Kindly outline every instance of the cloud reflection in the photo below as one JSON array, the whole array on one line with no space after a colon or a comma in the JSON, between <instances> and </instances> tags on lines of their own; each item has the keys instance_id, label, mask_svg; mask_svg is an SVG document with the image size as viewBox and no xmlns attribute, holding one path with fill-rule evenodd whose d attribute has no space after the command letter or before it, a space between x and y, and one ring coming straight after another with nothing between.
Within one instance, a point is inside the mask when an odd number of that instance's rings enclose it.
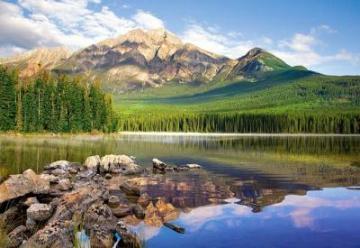
<instances>
[{"instance_id":1,"label":"cloud reflection","mask_svg":"<svg viewBox=\"0 0 360 248\"><path fill-rule=\"evenodd\" d=\"M332 189L333 192L328 192L325 194L319 192L317 197L311 196L304 196L290 195L286 196L284 201L280 203L273 205L273 207L280 207L282 208L287 207L291 207L292 209L288 215L292 220L295 227L300 228L305 228L305 227L313 229L315 228L315 220L316 218L313 213L316 210L323 208L334 208L340 210L344 210L352 208L360 208L360 196L354 196L350 198L343 199L339 198L342 196L341 192L335 192L336 189ZM333 194L337 196L337 200L333 198Z\"/></svg>"},{"instance_id":2,"label":"cloud reflection","mask_svg":"<svg viewBox=\"0 0 360 248\"><path fill-rule=\"evenodd\" d=\"M189 213L182 213L180 217L181 222L185 225L189 227L190 231L194 232L202 228L211 221L216 221L223 220L226 225L230 227L234 226L234 222L229 220L229 216L234 216L238 217L243 216L247 216L252 215L251 208L233 203L222 205L213 205L201 207L194 209ZM234 202L232 199L227 202ZM207 228L211 228L211 226L207 226Z\"/></svg>"}]
</instances>

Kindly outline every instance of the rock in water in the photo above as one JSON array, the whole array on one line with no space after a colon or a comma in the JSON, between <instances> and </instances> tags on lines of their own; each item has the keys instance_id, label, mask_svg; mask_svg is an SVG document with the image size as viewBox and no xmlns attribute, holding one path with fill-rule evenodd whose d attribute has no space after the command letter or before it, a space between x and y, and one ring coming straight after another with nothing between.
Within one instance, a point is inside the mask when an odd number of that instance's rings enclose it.
<instances>
[{"instance_id":1,"label":"rock in water","mask_svg":"<svg viewBox=\"0 0 360 248\"><path fill-rule=\"evenodd\" d=\"M91 156L87 157L87 158L84 163L84 166L88 169L92 170L97 171L100 165L101 161L100 156L98 155L93 155L95 156Z\"/></svg>"},{"instance_id":2,"label":"rock in water","mask_svg":"<svg viewBox=\"0 0 360 248\"><path fill-rule=\"evenodd\" d=\"M155 171L159 171L163 173L165 172L167 165L168 164L166 164L160 160L156 158L153 158L152 162L153 164L153 168Z\"/></svg>"},{"instance_id":3,"label":"rock in water","mask_svg":"<svg viewBox=\"0 0 360 248\"><path fill-rule=\"evenodd\" d=\"M29 169L20 174L12 175L5 181L0 185L0 204L6 201L14 199L25 195L30 193L39 194L45 194L49 192L50 188L50 182L43 177L36 175L34 171Z\"/></svg>"},{"instance_id":4,"label":"rock in water","mask_svg":"<svg viewBox=\"0 0 360 248\"><path fill-rule=\"evenodd\" d=\"M111 195L108 200L108 204L111 208L115 208L120 204L120 200L118 196L114 195Z\"/></svg>"},{"instance_id":5,"label":"rock in water","mask_svg":"<svg viewBox=\"0 0 360 248\"><path fill-rule=\"evenodd\" d=\"M112 234L112 230L116 224L116 219L112 213L111 209L107 205L100 203L94 203L86 212L84 216L84 225L85 229L90 231L90 240L93 247L111 247L113 243Z\"/></svg>"},{"instance_id":6,"label":"rock in water","mask_svg":"<svg viewBox=\"0 0 360 248\"><path fill-rule=\"evenodd\" d=\"M120 188L125 194L133 196L140 196L140 189L125 182L121 186L120 184Z\"/></svg>"},{"instance_id":7,"label":"rock in water","mask_svg":"<svg viewBox=\"0 0 360 248\"><path fill-rule=\"evenodd\" d=\"M52 205L37 203L33 204L27 209L27 217L33 220L38 221L44 221L50 218L52 214L53 210L54 209L50 206Z\"/></svg>"},{"instance_id":8,"label":"rock in water","mask_svg":"<svg viewBox=\"0 0 360 248\"><path fill-rule=\"evenodd\" d=\"M101 158L100 168L100 172L105 173L109 172L112 173L122 174L124 175L135 174L141 172L141 168L139 165L135 164L135 161L128 156L124 155L114 155L110 154L112 155L105 155L105 156Z\"/></svg>"},{"instance_id":9,"label":"rock in water","mask_svg":"<svg viewBox=\"0 0 360 248\"><path fill-rule=\"evenodd\" d=\"M55 161L51 163L47 166L44 167L45 170L51 170L58 169L67 170L68 168L71 164L69 161L65 160L58 160L60 161Z\"/></svg>"},{"instance_id":10,"label":"rock in water","mask_svg":"<svg viewBox=\"0 0 360 248\"><path fill-rule=\"evenodd\" d=\"M141 205L137 204L133 207L133 212L136 217L136 218L140 219L144 219L145 217L145 212Z\"/></svg>"},{"instance_id":11,"label":"rock in water","mask_svg":"<svg viewBox=\"0 0 360 248\"><path fill-rule=\"evenodd\" d=\"M198 169L202 167L198 164L190 163L192 164L187 164L184 166L190 169Z\"/></svg>"},{"instance_id":12,"label":"rock in water","mask_svg":"<svg viewBox=\"0 0 360 248\"><path fill-rule=\"evenodd\" d=\"M171 223L164 223L164 226L168 227L168 228L173 230L178 233L184 234L185 232L185 228L181 227Z\"/></svg>"},{"instance_id":13,"label":"rock in water","mask_svg":"<svg viewBox=\"0 0 360 248\"><path fill-rule=\"evenodd\" d=\"M101 226L104 226L104 228L110 228L112 225L115 226L114 220L116 220L113 215L111 209L107 205L100 203L95 202L97 203L92 204L89 209L88 209L84 215L84 225L85 229L90 230L92 227L94 223L95 223Z\"/></svg>"},{"instance_id":14,"label":"rock in water","mask_svg":"<svg viewBox=\"0 0 360 248\"><path fill-rule=\"evenodd\" d=\"M133 213L132 208L132 207L127 204L119 204L117 207L113 208L111 208L112 212L114 215L115 216L119 218L122 218L132 214Z\"/></svg>"}]
</instances>

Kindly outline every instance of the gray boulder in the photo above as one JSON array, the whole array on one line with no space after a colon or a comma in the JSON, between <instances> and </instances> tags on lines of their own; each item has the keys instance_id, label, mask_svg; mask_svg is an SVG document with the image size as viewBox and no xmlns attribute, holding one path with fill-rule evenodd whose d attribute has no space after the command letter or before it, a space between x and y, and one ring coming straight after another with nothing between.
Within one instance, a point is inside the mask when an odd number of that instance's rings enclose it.
<instances>
[{"instance_id":1,"label":"gray boulder","mask_svg":"<svg viewBox=\"0 0 360 248\"><path fill-rule=\"evenodd\" d=\"M33 219L29 218L26 219L26 224L25 224L27 229L31 232L35 232L36 228L37 228L37 224L36 223Z\"/></svg>"},{"instance_id":2,"label":"gray boulder","mask_svg":"<svg viewBox=\"0 0 360 248\"><path fill-rule=\"evenodd\" d=\"M133 207L125 203L123 203L114 208L111 208L111 210L114 216L119 217L117 218L122 218L132 214L133 212Z\"/></svg>"},{"instance_id":3,"label":"gray boulder","mask_svg":"<svg viewBox=\"0 0 360 248\"><path fill-rule=\"evenodd\" d=\"M72 187L72 185L69 179L65 178L66 179L60 179L58 183L58 188L62 191L67 191L71 189Z\"/></svg>"},{"instance_id":4,"label":"gray boulder","mask_svg":"<svg viewBox=\"0 0 360 248\"><path fill-rule=\"evenodd\" d=\"M67 174L67 171L63 169L57 168L56 169L49 171L49 174L56 176L62 176Z\"/></svg>"},{"instance_id":5,"label":"gray boulder","mask_svg":"<svg viewBox=\"0 0 360 248\"><path fill-rule=\"evenodd\" d=\"M109 172L111 173L127 175L131 174L135 174L141 172L141 168L139 165L135 164L135 161L128 156L126 155L114 155L110 154L112 155L106 155L101 158L100 168L100 172L105 173Z\"/></svg>"},{"instance_id":6,"label":"gray boulder","mask_svg":"<svg viewBox=\"0 0 360 248\"><path fill-rule=\"evenodd\" d=\"M141 194L140 189L137 187L130 184L126 182L120 185L120 190L124 192L126 195L133 196L140 196Z\"/></svg>"},{"instance_id":7,"label":"gray boulder","mask_svg":"<svg viewBox=\"0 0 360 248\"><path fill-rule=\"evenodd\" d=\"M66 170L71 166L71 162L70 162L66 160L57 160L59 161L55 161L44 167L45 170L50 170L59 169Z\"/></svg>"},{"instance_id":8,"label":"gray boulder","mask_svg":"<svg viewBox=\"0 0 360 248\"><path fill-rule=\"evenodd\" d=\"M188 164L187 164L183 167L186 167L190 169L198 169L202 167L198 164L192 163Z\"/></svg>"},{"instance_id":9,"label":"gray boulder","mask_svg":"<svg viewBox=\"0 0 360 248\"><path fill-rule=\"evenodd\" d=\"M50 218L52 214L53 210L54 209L50 206L52 205L37 203L33 204L27 209L27 217L35 221L44 221Z\"/></svg>"},{"instance_id":10,"label":"gray boulder","mask_svg":"<svg viewBox=\"0 0 360 248\"><path fill-rule=\"evenodd\" d=\"M133 208L133 212L136 217L136 218L140 219L144 219L145 217L145 212L142 206L138 204L136 204Z\"/></svg>"},{"instance_id":11,"label":"gray boulder","mask_svg":"<svg viewBox=\"0 0 360 248\"><path fill-rule=\"evenodd\" d=\"M93 155L95 156L91 156L87 157L84 163L84 166L88 169L92 170L97 171L98 167L99 168L101 161L100 156L98 155Z\"/></svg>"},{"instance_id":12,"label":"gray boulder","mask_svg":"<svg viewBox=\"0 0 360 248\"><path fill-rule=\"evenodd\" d=\"M153 169L156 171L165 172L166 168L167 168L167 164L160 160L156 158L153 158L152 162L153 164Z\"/></svg>"},{"instance_id":13,"label":"gray boulder","mask_svg":"<svg viewBox=\"0 0 360 248\"><path fill-rule=\"evenodd\" d=\"M113 208L117 207L120 203L120 199L119 197L115 195L111 195L108 200L108 205L112 208Z\"/></svg>"},{"instance_id":14,"label":"gray boulder","mask_svg":"<svg viewBox=\"0 0 360 248\"><path fill-rule=\"evenodd\" d=\"M44 180L48 181L52 184L57 184L59 180L59 178L57 176L48 174L40 174L40 178Z\"/></svg>"},{"instance_id":15,"label":"gray boulder","mask_svg":"<svg viewBox=\"0 0 360 248\"><path fill-rule=\"evenodd\" d=\"M33 170L29 169L20 174L8 176L10 177L0 185L0 204L7 201L23 196L30 193L39 194L45 194L49 192L50 188L50 182L44 178L38 175L33 171Z\"/></svg>"},{"instance_id":16,"label":"gray boulder","mask_svg":"<svg viewBox=\"0 0 360 248\"><path fill-rule=\"evenodd\" d=\"M94 224L96 224L100 226L104 229L108 229L109 230L115 225L116 221L116 219L113 214L111 210L107 205L97 202L90 206L88 210L85 212L84 217L84 225L85 229L90 230L93 228Z\"/></svg>"}]
</instances>

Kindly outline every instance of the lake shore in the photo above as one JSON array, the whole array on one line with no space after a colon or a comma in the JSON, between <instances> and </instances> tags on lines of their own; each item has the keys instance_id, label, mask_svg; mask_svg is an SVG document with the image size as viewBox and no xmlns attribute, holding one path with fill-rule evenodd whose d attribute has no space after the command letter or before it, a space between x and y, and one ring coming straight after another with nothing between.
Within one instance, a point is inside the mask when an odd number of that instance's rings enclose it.
<instances>
[{"instance_id":1,"label":"lake shore","mask_svg":"<svg viewBox=\"0 0 360 248\"><path fill-rule=\"evenodd\" d=\"M130 131L118 131L120 132L110 133L95 132L93 133L51 133L47 132L35 133L8 132L0 132L0 137L55 137L90 137L94 138L99 137L106 137L129 136L172 136L193 137L197 136L206 137L360 137L360 134L349 134L327 133L212 133L190 132L160 132L156 131L152 132Z\"/></svg>"},{"instance_id":2,"label":"lake shore","mask_svg":"<svg viewBox=\"0 0 360 248\"><path fill-rule=\"evenodd\" d=\"M154 157L152 169L146 168L137 164L134 158L124 155L111 155L101 157L98 155L90 156L82 163L59 160L46 165L41 173L37 174L32 169L27 169L22 173L9 176L5 181L0 184L0 247L21 247L25 248L40 247L76 247L80 244L90 248L86 244L102 248L119 247L115 245L120 242L120 247L126 247L139 248L144 247L141 238L129 228L142 222L154 228L166 227L178 233L184 234L185 229L170 222L179 218L181 210L175 207L163 197L152 197L144 190L144 186L156 180L156 174L180 173L189 171L194 169L198 170L202 167L197 164L190 164L175 166L168 165Z\"/></svg>"},{"instance_id":3,"label":"lake shore","mask_svg":"<svg viewBox=\"0 0 360 248\"><path fill-rule=\"evenodd\" d=\"M117 133L121 135L148 136L196 136L219 137L226 137L224 136L233 137L273 137L327 137L352 137L352 136L356 137L360 137L360 134L344 134L328 133L330 134L324 133L208 133L188 132L131 132L125 131Z\"/></svg>"}]
</instances>

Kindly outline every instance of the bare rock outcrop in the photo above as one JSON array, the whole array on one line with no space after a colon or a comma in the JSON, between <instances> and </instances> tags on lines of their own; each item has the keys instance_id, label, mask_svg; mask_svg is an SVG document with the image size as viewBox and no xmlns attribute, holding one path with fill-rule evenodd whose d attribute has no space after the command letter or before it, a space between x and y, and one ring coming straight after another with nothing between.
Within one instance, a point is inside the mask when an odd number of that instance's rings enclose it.
<instances>
[{"instance_id":1,"label":"bare rock outcrop","mask_svg":"<svg viewBox=\"0 0 360 248\"><path fill-rule=\"evenodd\" d=\"M5 202L25 195L31 193L37 194L42 193L48 193L50 189L50 182L44 178L37 175L33 170L29 169L20 174L8 176L10 177L0 185L0 204Z\"/></svg>"},{"instance_id":2,"label":"bare rock outcrop","mask_svg":"<svg viewBox=\"0 0 360 248\"><path fill-rule=\"evenodd\" d=\"M153 169L156 173L157 171L160 172L164 173L167 167L167 164L160 160L156 158L154 158L152 159Z\"/></svg>"},{"instance_id":3,"label":"bare rock outcrop","mask_svg":"<svg viewBox=\"0 0 360 248\"><path fill-rule=\"evenodd\" d=\"M50 218L52 214L53 210L52 206L48 204L34 203L27 209L27 217L35 221L44 221Z\"/></svg>"},{"instance_id":4,"label":"bare rock outcrop","mask_svg":"<svg viewBox=\"0 0 360 248\"><path fill-rule=\"evenodd\" d=\"M136 164L134 160L128 156L126 155L116 155L110 154L112 155L106 155L101 158L100 168L100 172L105 173L110 172L110 173L127 175L139 173L142 171L140 166Z\"/></svg>"},{"instance_id":5,"label":"bare rock outcrop","mask_svg":"<svg viewBox=\"0 0 360 248\"><path fill-rule=\"evenodd\" d=\"M97 171L101 163L101 160L99 155L95 155L87 157L84 163L84 166L88 169L92 170Z\"/></svg>"}]
</instances>

